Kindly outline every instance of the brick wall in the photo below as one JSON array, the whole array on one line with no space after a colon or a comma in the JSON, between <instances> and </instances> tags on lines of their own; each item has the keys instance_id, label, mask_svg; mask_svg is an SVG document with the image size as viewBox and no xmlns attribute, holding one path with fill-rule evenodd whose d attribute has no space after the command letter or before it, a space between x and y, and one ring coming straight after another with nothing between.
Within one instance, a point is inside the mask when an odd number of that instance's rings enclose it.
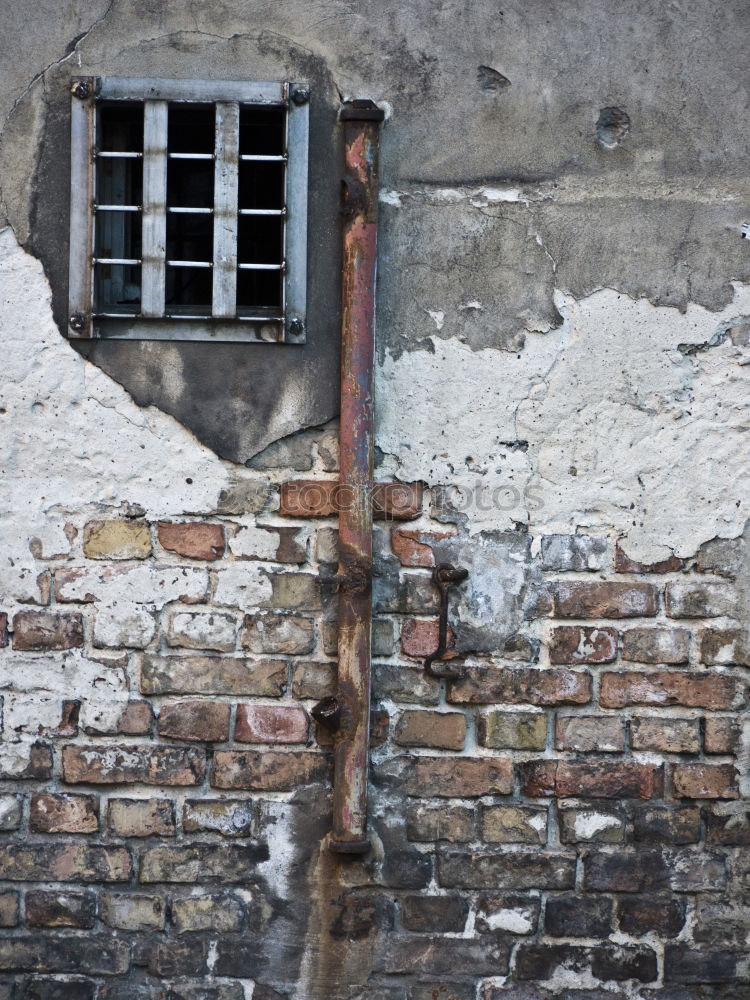
<instances>
[{"instance_id":1,"label":"brick wall","mask_svg":"<svg viewBox=\"0 0 750 1000\"><path fill-rule=\"evenodd\" d=\"M295 472L277 469L269 481L252 477L218 509L162 521L130 508L69 516L67 551L50 554L31 541L39 573L8 593L2 619L3 793L0 799L0 999L5 1000L270 1000L277 997L364 997L391 1000L501 1000L748 997L750 985L746 953L749 815L740 798L741 712L746 700L748 655L738 609L731 549L708 545L694 558L648 566L632 562L616 537L554 534L531 540L537 583L524 597L526 620L499 648L465 656L465 677L452 683L426 677L421 661L436 645L433 547L460 529L430 518L428 497L406 489L405 522L382 521L376 531L378 558L399 570L376 594L373 652L372 855L360 860L338 860L318 850L329 823L330 742L311 725L310 707L335 688L335 594L326 580L335 570L336 536L328 493L301 510L291 487L279 488Z\"/></svg>"}]
</instances>

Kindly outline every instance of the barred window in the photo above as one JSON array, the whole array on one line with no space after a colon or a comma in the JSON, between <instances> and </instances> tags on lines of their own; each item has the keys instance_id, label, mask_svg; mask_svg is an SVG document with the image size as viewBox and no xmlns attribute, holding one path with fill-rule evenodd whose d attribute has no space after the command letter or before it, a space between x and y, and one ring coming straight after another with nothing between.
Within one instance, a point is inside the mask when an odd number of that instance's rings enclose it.
<instances>
[{"instance_id":1,"label":"barred window","mask_svg":"<svg viewBox=\"0 0 750 1000\"><path fill-rule=\"evenodd\" d=\"M69 336L81 338L304 342L305 336L307 229L308 87L298 83L256 83L105 78L77 78L72 81Z\"/></svg>"}]
</instances>

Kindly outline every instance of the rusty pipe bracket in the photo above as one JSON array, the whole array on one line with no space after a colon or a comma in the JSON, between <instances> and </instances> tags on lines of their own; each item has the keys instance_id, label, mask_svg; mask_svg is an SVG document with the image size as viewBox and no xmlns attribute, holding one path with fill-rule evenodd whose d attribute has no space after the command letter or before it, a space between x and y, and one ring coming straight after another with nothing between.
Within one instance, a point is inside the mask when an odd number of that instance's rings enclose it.
<instances>
[{"instance_id":1,"label":"rusty pipe bracket","mask_svg":"<svg viewBox=\"0 0 750 1000\"><path fill-rule=\"evenodd\" d=\"M337 734L341 726L341 706L337 696L326 696L311 709L311 714L314 720L330 733Z\"/></svg>"},{"instance_id":2,"label":"rusty pipe bracket","mask_svg":"<svg viewBox=\"0 0 750 1000\"><path fill-rule=\"evenodd\" d=\"M450 588L463 582L468 578L468 570L445 563L435 567L432 576L433 581L440 591L439 636L438 648L425 659L424 668L426 673L432 677L439 678L458 679L462 677L464 672L462 668L454 668L446 667L434 668L433 663L442 659L448 649L447 643L448 623L448 605Z\"/></svg>"}]
</instances>

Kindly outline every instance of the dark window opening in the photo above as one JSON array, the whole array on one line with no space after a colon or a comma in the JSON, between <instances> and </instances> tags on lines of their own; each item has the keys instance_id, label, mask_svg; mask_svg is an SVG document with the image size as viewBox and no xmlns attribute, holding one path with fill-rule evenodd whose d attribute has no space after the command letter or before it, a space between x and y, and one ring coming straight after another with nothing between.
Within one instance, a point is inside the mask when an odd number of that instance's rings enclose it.
<instances>
[{"instance_id":1,"label":"dark window opening","mask_svg":"<svg viewBox=\"0 0 750 1000\"><path fill-rule=\"evenodd\" d=\"M180 103L170 104L168 114L168 149L170 153L214 154L215 109L213 105L207 104Z\"/></svg>"}]
</instances>

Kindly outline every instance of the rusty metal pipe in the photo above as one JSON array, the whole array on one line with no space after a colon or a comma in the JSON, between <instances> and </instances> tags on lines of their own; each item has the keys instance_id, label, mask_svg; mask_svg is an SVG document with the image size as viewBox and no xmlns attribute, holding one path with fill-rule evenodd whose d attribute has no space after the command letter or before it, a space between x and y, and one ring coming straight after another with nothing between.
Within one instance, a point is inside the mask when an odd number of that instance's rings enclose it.
<instances>
[{"instance_id":1,"label":"rusty metal pipe","mask_svg":"<svg viewBox=\"0 0 750 1000\"><path fill-rule=\"evenodd\" d=\"M333 827L328 843L332 852L360 855L370 849L367 833L367 797L370 709L372 591L373 384L375 291L376 273L379 127L385 115L372 101L354 101L343 104L339 118L343 122L345 150L345 176L343 182L342 324L341 328L340 479L339 539L338 696L341 718L334 745Z\"/></svg>"}]
</instances>

